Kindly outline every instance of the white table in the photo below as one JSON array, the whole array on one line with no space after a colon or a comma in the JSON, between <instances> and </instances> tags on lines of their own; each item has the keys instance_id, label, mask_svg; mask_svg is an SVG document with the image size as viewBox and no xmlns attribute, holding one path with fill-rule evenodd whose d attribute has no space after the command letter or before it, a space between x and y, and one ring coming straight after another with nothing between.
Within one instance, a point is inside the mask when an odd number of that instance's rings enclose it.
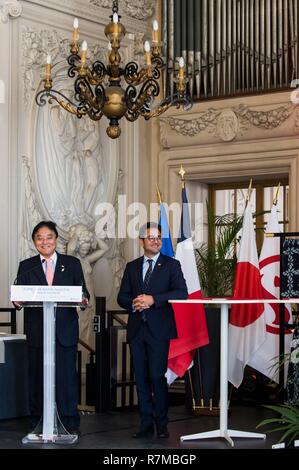
<instances>
[{"instance_id":1,"label":"white table","mask_svg":"<svg viewBox=\"0 0 299 470\"><path fill-rule=\"evenodd\" d=\"M228 306L234 304L258 304L263 303L276 304L299 303L299 299L285 299L281 300L275 299L254 299L236 300L225 298L210 298L208 299L172 300L168 301L171 303L184 303L188 304L192 303L207 304L221 304L221 342L220 349L221 353L220 374L220 428L212 431L193 434L179 437L181 441L189 440L221 437L227 440L229 444L233 447L234 443L231 437L252 438L266 439L266 435L264 434L227 429L228 403L228 388L227 384L228 356Z\"/></svg>"}]
</instances>

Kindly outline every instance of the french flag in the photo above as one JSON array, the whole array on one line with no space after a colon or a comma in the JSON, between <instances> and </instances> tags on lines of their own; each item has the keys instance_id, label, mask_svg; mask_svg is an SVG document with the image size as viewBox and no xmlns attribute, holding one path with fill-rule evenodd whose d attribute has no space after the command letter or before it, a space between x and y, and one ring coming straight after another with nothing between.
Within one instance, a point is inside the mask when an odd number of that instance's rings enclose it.
<instances>
[{"instance_id":1,"label":"french flag","mask_svg":"<svg viewBox=\"0 0 299 470\"><path fill-rule=\"evenodd\" d=\"M166 374L168 384L171 384L178 376L182 377L185 373L193 364L193 359L197 348L207 345L209 341L205 312L202 304L172 304L175 316L178 338L170 341L170 346L168 360L168 370ZM188 299L202 299L201 289L195 257L193 244L192 240L190 218L187 197L185 187L182 187L182 205L181 224L179 236L177 244L175 258L180 261L181 266L188 290Z\"/></svg>"}]
</instances>

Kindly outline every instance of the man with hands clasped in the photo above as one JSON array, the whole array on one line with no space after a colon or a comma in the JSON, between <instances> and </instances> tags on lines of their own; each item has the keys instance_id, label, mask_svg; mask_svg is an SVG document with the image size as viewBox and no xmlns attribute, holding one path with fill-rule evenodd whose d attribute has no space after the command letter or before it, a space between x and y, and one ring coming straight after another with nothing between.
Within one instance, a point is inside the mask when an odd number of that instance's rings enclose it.
<instances>
[{"instance_id":1,"label":"man with hands clasped","mask_svg":"<svg viewBox=\"0 0 299 470\"><path fill-rule=\"evenodd\" d=\"M170 340L177 337L175 321L172 307L168 300L185 299L189 296L179 261L159 253L162 247L161 226L153 222L149 222L141 227L139 235L140 243L144 251L144 256L130 262L126 266L118 296L118 304L129 312L127 331L127 337L130 347L135 375L141 423L140 430L133 435L134 438L148 438L154 436L154 425L156 425L158 438L169 437L168 425L168 389L166 377L169 347Z\"/></svg>"}]
</instances>

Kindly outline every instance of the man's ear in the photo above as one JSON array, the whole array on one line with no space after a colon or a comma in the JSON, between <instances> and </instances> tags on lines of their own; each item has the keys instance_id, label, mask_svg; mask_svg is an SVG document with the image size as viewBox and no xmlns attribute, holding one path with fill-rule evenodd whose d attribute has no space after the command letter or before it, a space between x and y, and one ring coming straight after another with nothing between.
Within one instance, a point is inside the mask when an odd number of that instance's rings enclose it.
<instances>
[{"instance_id":1,"label":"man's ear","mask_svg":"<svg viewBox=\"0 0 299 470\"><path fill-rule=\"evenodd\" d=\"M139 243L142 248L144 248L144 239L143 238L139 238Z\"/></svg>"}]
</instances>

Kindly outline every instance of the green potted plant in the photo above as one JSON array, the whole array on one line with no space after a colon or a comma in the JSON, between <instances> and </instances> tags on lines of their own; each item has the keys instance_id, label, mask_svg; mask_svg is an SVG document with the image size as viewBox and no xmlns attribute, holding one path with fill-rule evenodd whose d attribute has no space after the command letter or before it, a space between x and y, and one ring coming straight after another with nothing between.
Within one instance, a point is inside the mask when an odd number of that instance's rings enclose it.
<instances>
[{"instance_id":1,"label":"green potted plant","mask_svg":"<svg viewBox=\"0 0 299 470\"><path fill-rule=\"evenodd\" d=\"M268 432L284 431L279 441L282 442L286 440L286 444L290 445L295 439L299 438L299 407L294 404L299 403L299 337L298 320L295 326L294 336L291 345L291 351L280 358L276 366L279 367L283 364L288 363L289 367L288 379L286 384L287 390L287 403L279 405L265 405L265 407L279 414L279 416L266 419L260 422L257 426L257 428L267 425L275 425Z\"/></svg>"},{"instance_id":2,"label":"green potted plant","mask_svg":"<svg viewBox=\"0 0 299 470\"><path fill-rule=\"evenodd\" d=\"M214 216L211 208L207 201L208 243L202 243L199 248L195 249L198 270L202 289L205 297L221 297L231 295L233 286L235 270L237 261L236 252L236 245L239 240L237 236L242 226L243 216L237 216L234 214L227 214L220 216Z\"/></svg>"},{"instance_id":3,"label":"green potted plant","mask_svg":"<svg viewBox=\"0 0 299 470\"><path fill-rule=\"evenodd\" d=\"M278 417L269 418L264 420L259 423L256 427L259 428L266 425L272 424L276 425L268 431L269 433L279 431L284 431L279 441L280 442L286 441L287 445L289 445L297 438L299 438L299 410L298 406L284 404L282 405L265 405L265 407L279 414Z\"/></svg>"}]
</instances>

